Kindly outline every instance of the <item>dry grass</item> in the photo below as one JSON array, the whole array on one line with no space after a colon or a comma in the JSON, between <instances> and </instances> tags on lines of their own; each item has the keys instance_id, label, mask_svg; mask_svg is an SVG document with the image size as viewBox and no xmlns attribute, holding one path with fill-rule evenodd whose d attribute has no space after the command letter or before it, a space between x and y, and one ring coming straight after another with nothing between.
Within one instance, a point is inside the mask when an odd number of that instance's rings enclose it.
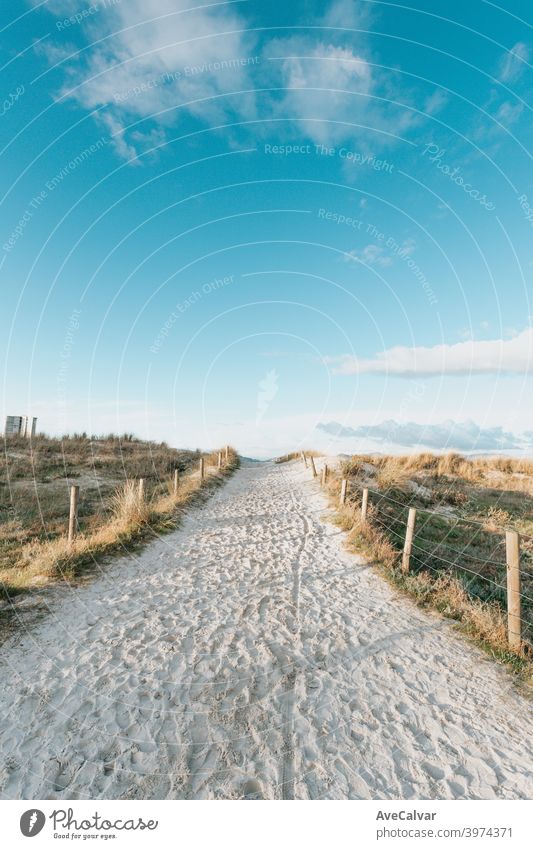
<instances>
[{"instance_id":1,"label":"dry grass","mask_svg":"<svg viewBox=\"0 0 533 849\"><path fill-rule=\"evenodd\" d=\"M201 455L199 451L182 451L171 448L165 442L157 443L136 439L130 434L99 436L80 434L55 438L40 434L30 441L21 437L8 437L3 440L3 451L0 455L0 481L12 483L30 480L40 483L48 483L54 480L75 477L85 474L113 476L117 478L163 476L171 471L176 465L185 467Z\"/></svg>"},{"instance_id":2,"label":"dry grass","mask_svg":"<svg viewBox=\"0 0 533 849\"><path fill-rule=\"evenodd\" d=\"M533 552L533 539L522 536L522 615L525 641L521 653L512 652L507 645L506 601L505 528L514 527L533 536L533 500L526 495L532 485L533 463L503 458L466 459L456 454L442 456L423 454L409 457L355 456L342 463L340 474L331 476L327 487L333 503L337 506L341 475L348 478L348 499L345 507L337 510L337 522L349 532L349 543L372 559L387 579L412 597L422 606L434 609L457 622L459 627L497 659L512 665L522 678L533 684ZM400 569L408 506L418 507L418 514L410 571L406 576ZM359 513L362 486L370 489L370 505L367 524L360 525ZM518 493L513 485L516 474L525 476ZM498 487L492 486L492 476L496 471Z\"/></svg>"},{"instance_id":3,"label":"dry grass","mask_svg":"<svg viewBox=\"0 0 533 849\"><path fill-rule=\"evenodd\" d=\"M378 469L376 475L375 482L378 488L382 490L392 491L397 490L404 491L409 477L408 471L404 469L397 469L388 465L384 465Z\"/></svg>"},{"instance_id":4,"label":"dry grass","mask_svg":"<svg viewBox=\"0 0 533 849\"><path fill-rule=\"evenodd\" d=\"M279 464L282 463L289 462L296 459L301 459L302 451L296 451L276 458L275 463ZM322 456L319 452L312 450L305 450L305 455L307 458L312 457L314 458Z\"/></svg>"},{"instance_id":5,"label":"dry grass","mask_svg":"<svg viewBox=\"0 0 533 849\"><path fill-rule=\"evenodd\" d=\"M349 476L358 474L363 464L372 465L385 482L392 486L397 485L400 489L405 479L418 474L434 480L451 478L478 485L486 483L493 488L529 493L533 495L533 461L503 457L468 458L453 452L441 456L426 452L414 455L356 455L343 462L344 473Z\"/></svg>"},{"instance_id":6,"label":"dry grass","mask_svg":"<svg viewBox=\"0 0 533 849\"><path fill-rule=\"evenodd\" d=\"M83 434L56 439L41 435L29 441L18 436L4 439L4 450L0 457L0 570L9 569L18 558L21 547L31 542L39 543L50 542L63 536L68 518L70 484L78 484L80 488L79 527L83 533L93 533L113 517L112 500L116 490L128 480L144 478L148 498L156 497L167 491L167 481L176 467L184 474L196 467L201 453L192 451L177 451L164 443L144 442L126 434L119 436L92 437Z\"/></svg>"},{"instance_id":7,"label":"dry grass","mask_svg":"<svg viewBox=\"0 0 533 849\"><path fill-rule=\"evenodd\" d=\"M206 458L206 478L201 482L197 469L197 453L189 452L195 461L188 464L186 472L181 472L178 493L174 493L171 477L156 481L143 500L139 497L138 481L127 480L110 493L105 514L98 514L98 520L81 527L81 531L70 546L66 537L66 523L62 523L61 532L49 539L26 533L23 526L19 527L18 542L13 559L2 564L0 575L4 596L8 598L18 593L50 583L60 577L74 578L88 565L92 564L102 555L125 550L175 526L184 507L198 497L202 497L234 470L238 464L238 455L230 448L228 464L219 471L211 466Z\"/></svg>"},{"instance_id":8,"label":"dry grass","mask_svg":"<svg viewBox=\"0 0 533 849\"><path fill-rule=\"evenodd\" d=\"M115 492L111 499L112 511L116 520L123 523L141 525L146 522L150 514L150 504L141 495L137 481L129 480L119 488Z\"/></svg>"}]
</instances>

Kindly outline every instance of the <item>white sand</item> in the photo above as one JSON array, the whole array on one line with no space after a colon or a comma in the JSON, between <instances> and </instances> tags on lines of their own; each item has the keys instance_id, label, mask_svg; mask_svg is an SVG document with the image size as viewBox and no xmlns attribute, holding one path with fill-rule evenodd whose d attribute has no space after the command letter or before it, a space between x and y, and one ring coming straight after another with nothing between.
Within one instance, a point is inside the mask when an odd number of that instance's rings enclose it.
<instances>
[{"instance_id":1,"label":"white sand","mask_svg":"<svg viewBox=\"0 0 533 849\"><path fill-rule=\"evenodd\" d=\"M10 639L2 651L0 786L2 798L240 798L257 794L267 798L476 798L529 798L533 797L531 703L517 693L508 675L453 632L451 625L402 599L364 562L342 550L343 535L324 519L325 500L303 464L246 464L208 503L190 512L182 527L133 556L113 562L91 585L61 592L43 621Z\"/></svg>"}]
</instances>

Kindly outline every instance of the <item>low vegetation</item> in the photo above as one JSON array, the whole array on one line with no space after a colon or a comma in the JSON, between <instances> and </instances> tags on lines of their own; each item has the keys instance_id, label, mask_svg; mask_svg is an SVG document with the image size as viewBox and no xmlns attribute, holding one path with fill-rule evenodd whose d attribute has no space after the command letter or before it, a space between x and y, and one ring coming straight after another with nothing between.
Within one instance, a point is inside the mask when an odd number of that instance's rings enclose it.
<instances>
[{"instance_id":1,"label":"low vegetation","mask_svg":"<svg viewBox=\"0 0 533 849\"><path fill-rule=\"evenodd\" d=\"M401 457L357 455L343 461L338 475L330 478L328 486L332 498L338 499L340 476L348 479L347 504L338 512L338 521L350 534L350 543L371 558L389 580L413 597L420 605L433 608L458 622L462 629L500 659L511 663L527 676L531 675L533 656L533 462L506 458L467 458L457 454L444 455L421 454ZM505 529L515 529L521 533L521 551L523 650L517 656L507 646ZM408 507L417 507L417 519L409 575L400 570ZM365 525L359 520L363 487L369 488L369 509Z\"/></svg>"},{"instance_id":2,"label":"low vegetation","mask_svg":"<svg viewBox=\"0 0 533 849\"><path fill-rule=\"evenodd\" d=\"M291 461L297 459L301 459L302 455L302 451L296 451L276 458L275 463L279 464ZM321 456L320 452L312 450L306 450L304 455L308 458L311 457L315 458Z\"/></svg>"},{"instance_id":3,"label":"low vegetation","mask_svg":"<svg viewBox=\"0 0 533 849\"><path fill-rule=\"evenodd\" d=\"M131 435L90 438L83 434L57 439L41 436L30 441L14 437L5 440L0 483L0 580L5 598L45 585L60 577L75 578L99 556L121 550L175 526L183 507L221 482L239 464L236 452L230 448L227 463L218 471L218 453L204 455L206 475L202 483L198 471L201 452L174 450L164 443L152 443L134 439ZM80 486L78 535L72 544L68 544L66 535L69 509L69 488L72 483ZM179 472L179 490L174 494L173 475L176 468ZM138 480L141 476L145 482L144 498L139 497Z\"/></svg>"}]
</instances>

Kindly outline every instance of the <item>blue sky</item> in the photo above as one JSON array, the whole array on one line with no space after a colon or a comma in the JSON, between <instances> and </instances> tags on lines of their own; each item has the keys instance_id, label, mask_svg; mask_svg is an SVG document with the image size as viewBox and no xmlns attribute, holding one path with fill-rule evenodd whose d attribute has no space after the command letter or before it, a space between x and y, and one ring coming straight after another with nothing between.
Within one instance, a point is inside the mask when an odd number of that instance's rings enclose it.
<instances>
[{"instance_id":1,"label":"blue sky","mask_svg":"<svg viewBox=\"0 0 533 849\"><path fill-rule=\"evenodd\" d=\"M332 451L495 450L531 453L533 210L530 95L533 46L530 3L512 0L502 8L491 2L392 2L197 3L178 0L51 0L11 4L2 10L1 206L1 278L2 413L37 415L44 432L125 430L180 446L208 448L231 440L246 455L265 457L306 445Z\"/></svg>"}]
</instances>

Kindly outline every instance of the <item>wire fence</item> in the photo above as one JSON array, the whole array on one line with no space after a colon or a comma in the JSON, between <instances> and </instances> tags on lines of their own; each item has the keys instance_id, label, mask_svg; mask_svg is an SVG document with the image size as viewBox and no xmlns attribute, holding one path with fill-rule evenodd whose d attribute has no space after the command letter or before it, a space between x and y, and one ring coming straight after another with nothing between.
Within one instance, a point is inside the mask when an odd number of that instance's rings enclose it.
<instances>
[{"instance_id":1,"label":"wire fence","mask_svg":"<svg viewBox=\"0 0 533 849\"><path fill-rule=\"evenodd\" d=\"M360 484L351 477L335 474L335 480L339 485L339 506L354 509L354 520L379 530L401 556L401 570L405 575L426 572L437 578L444 574L458 577L467 594L483 602L496 602L507 614L506 628L508 645L514 652L531 654L533 647L533 537L527 534L520 534L515 529L498 527L489 519L485 522L453 515L446 509L432 509L420 505L416 498L406 497L404 502L384 491ZM331 471L325 465L320 476L320 483L324 486ZM317 475L313 462L313 478ZM306 462L305 453L301 459Z\"/></svg>"},{"instance_id":2,"label":"wire fence","mask_svg":"<svg viewBox=\"0 0 533 849\"><path fill-rule=\"evenodd\" d=\"M211 470L221 471L228 464L230 459L229 446L225 446L225 448L206 457L200 456L198 462L198 466L196 470L191 469L187 477L197 479L201 485L208 473L208 466L210 460ZM70 499L67 538L69 545L73 543L79 531L78 515L80 487L76 485L70 485ZM144 505L147 499L145 478L130 479L126 484L129 488L128 496L138 506ZM183 478L178 467L173 470L169 490L174 496L178 495Z\"/></svg>"}]
</instances>

